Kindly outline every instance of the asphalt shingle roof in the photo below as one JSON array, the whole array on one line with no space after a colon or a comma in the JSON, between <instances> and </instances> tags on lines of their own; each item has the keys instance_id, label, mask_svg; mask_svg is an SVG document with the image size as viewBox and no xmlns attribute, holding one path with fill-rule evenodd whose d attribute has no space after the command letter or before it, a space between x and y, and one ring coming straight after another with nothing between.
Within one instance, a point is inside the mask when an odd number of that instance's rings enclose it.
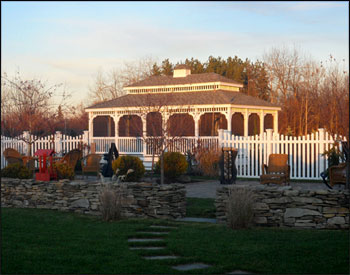
<instances>
[{"instance_id":1,"label":"asphalt shingle roof","mask_svg":"<svg viewBox=\"0 0 350 275\"><path fill-rule=\"evenodd\" d=\"M220 90L214 91L188 92L159 93L137 94L129 94L107 101L98 103L87 108L87 109L102 108L125 107L134 107L157 106L162 106L169 105L167 106L178 105L183 106L221 104L229 104L246 106L269 107L279 107L279 106L255 97L250 96L240 92L236 92Z\"/></svg>"}]
</instances>

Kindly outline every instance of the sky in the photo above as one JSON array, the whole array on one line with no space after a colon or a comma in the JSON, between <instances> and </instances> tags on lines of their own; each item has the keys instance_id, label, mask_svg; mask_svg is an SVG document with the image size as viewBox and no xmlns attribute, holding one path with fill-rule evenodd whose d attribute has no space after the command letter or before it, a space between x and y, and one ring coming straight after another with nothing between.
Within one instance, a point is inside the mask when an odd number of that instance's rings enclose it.
<instances>
[{"instance_id":1,"label":"sky","mask_svg":"<svg viewBox=\"0 0 350 275\"><path fill-rule=\"evenodd\" d=\"M295 2L279 2L275 1L257 2L234 1L176 2L70 2L61 1L51 2L33 1L21 2L1 1L1 72L12 76L18 70L24 79L38 78L51 85L62 84L73 95L72 102L77 104L88 100L89 87L93 85L96 74L100 70L106 72L123 67L124 62L136 62L142 59L151 59L159 63L167 57L173 64L192 57L204 62L211 56L224 58L237 56L243 60L247 58L253 61L263 59L263 54L274 48L297 47L317 61L326 61L331 54L338 60L345 60L347 72L349 64L349 1Z\"/></svg>"}]
</instances>

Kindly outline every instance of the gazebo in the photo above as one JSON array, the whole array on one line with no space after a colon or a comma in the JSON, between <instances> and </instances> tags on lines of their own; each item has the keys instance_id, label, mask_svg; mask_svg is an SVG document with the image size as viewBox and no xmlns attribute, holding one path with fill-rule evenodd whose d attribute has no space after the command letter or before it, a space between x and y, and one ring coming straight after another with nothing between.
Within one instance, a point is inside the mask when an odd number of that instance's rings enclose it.
<instances>
[{"instance_id":1,"label":"gazebo","mask_svg":"<svg viewBox=\"0 0 350 275\"><path fill-rule=\"evenodd\" d=\"M164 134L182 137L182 140L200 140L214 143L218 138L218 129L226 129L234 135L245 136L254 135L262 133L268 128L273 129L274 132L278 132L278 111L282 109L274 104L245 94L239 91L244 85L215 73L191 74L190 68L185 65L177 65L172 76L153 76L125 87L126 95L107 101L98 103L85 109L89 116L89 141L96 144L96 152L101 153L106 151L111 142L115 142L121 154L138 154L145 160L151 153L152 149L147 147L144 141L148 137L158 136ZM166 122L168 131L164 132Z\"/></svg>"}]
</instances>

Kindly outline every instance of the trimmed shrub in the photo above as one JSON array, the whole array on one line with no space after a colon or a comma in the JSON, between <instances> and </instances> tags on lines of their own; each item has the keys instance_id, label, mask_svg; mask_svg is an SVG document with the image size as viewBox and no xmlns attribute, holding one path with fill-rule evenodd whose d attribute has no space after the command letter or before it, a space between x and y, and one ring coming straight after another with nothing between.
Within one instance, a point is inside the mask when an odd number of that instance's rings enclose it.
<instances>
[{"instance_id":1,"label":"trimmed shrub","mask_svg":"<svg viewBox=\"0 0 350 275\"><path fill-rule=\"evenodd\" d=\"M254 193L250 190L246 188L235 188L230 191L227 204L227 225L232 229L238 229L249 228L252 224L254 212L253 213L254 197Z\"/></svg>"},{"instance_id":2,"label":"trimmed shrub","mask_svg":"<svg viewBox=\"0 0 350 275\"><path fill-rule=\"evenodd\" d=\"M100 209L102 216L102 218L106 221L119 220L121 217L121 196L117 194L116 193L116 192L109 187L104 187L101 192L99 197L100 203Z\"/></svg>"},{"instance_id":3,"label":"trimmed shrub","mask_svg":"<svg viewBox=\"0 0 350 275\"><path fill-rule=\"evenodd\" d=\"M16 178L25 179L29 179L33 178L33 172L31 171L27 168L19 163L13 163L15 164L10 164L6 167L1 170L1 177Z\"/></svg>"},{"instance_id":4,"label":"trimmed shrub","mask_svg":"<svg viewBox=\"0 0 350 275\"><path fill-rule=\"evenodd\" d=\"M68 179L73 180L75 176L75 174L72 168L68 165L64 163L56 162L58 163L54 163L53 166L57 174L58 179Z\"/></svg>"},{"instance_id":5,"label":"trimmed shrub","mask_svg":"<svg viewBox=\"0 0 350 275\"><path fill-rule=\"evenodd\" d=\"M138 157L132 156L121 156L112 162L112 168L115 174L118 168L120 170L119 171L116 176L122 175L126 175L128 170L130 169L134 170L133 172L128 174L126 177L125 181L128 182L132 182L139 181L143 176L145 172L145 169L143 163Z\"/></svg>"},{"instance_id":6,"label":"trimmed shrub","mask_svg":"<svg viewBox=\"0 0 350 275\"><path fill-rule=\"evenodd\" d=\"M214 149L202 148L204 149L199 149L196 153L196 158L198 162L198 168L202 175L207 176L219 176L219 163L221 154L220 151Z\"/></svg>"},{"instance_id":7,"label":"trimmed shrub","mask_svg":"<svg viewBox=\"0 0 350 275\"><path fill-rule=\"evenodd\" d=\"M186 173L188 165L186 158L184 155L178 152L167 152L165 153L164 154L164 173L165 177L171 179L175 179L181 175L185 173ZM155 171L156 173L160 173L160 161L159 159L155 166Z\"/></svg>"}]
</instances>

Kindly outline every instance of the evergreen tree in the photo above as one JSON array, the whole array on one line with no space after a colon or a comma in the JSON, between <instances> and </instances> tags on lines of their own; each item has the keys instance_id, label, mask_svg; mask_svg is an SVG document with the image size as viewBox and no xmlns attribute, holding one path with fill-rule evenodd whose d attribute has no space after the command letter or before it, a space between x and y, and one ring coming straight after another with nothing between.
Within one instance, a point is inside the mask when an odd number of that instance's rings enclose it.
<instances>
[{"instance_id":1,"label":"evergreen tree","mask_svg":"<svg viewBox=\"0 0 350 275\"><path fill-rule=\"evenodd\" d=\"M154 63L151 70L150 74L153 76L157 76L161 75L161 68L155 63Z\"/></svg>"},{"instance_id":2,"label":"evergreen tree","mask_svg":"<svg viewBox=\"0 0 350 275\"><path fill-rule=\"evenodd\" d=\"M170 63L169 59L165 59L162 63L161 69L162 75L169 75L169 76L173 74L173 64Z\"/></svg>"}]
</instances>

